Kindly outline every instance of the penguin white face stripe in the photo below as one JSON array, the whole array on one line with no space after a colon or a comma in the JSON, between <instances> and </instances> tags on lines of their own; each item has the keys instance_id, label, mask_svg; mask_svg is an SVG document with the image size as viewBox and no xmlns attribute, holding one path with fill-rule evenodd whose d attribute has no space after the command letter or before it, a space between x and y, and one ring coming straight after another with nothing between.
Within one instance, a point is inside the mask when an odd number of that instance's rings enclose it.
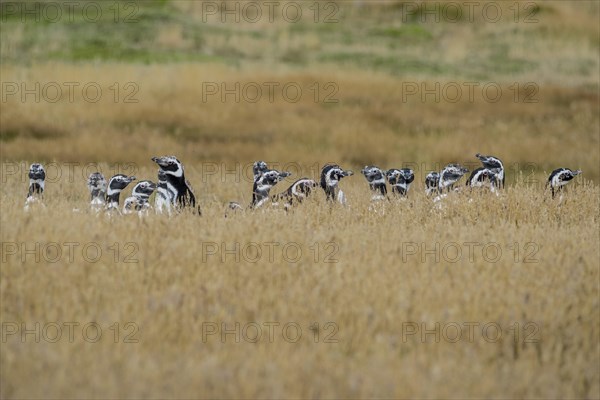
<instances>
[{"instance_id":1,"label":"penguin white face stripe","mask_svg":"<svg viewBox=\"0 0 600 400\"><path fill-rule=\"evenodd\" d=\"M269 197L270 190L280 181L291 175L291 173L285 171L267 170L260 173L260 174L253 184L253 191L251 208L257 208L265 204Z\"/></svg>"},{"instance_id":2,"label":"penguin white face stripe","mask_svg":"<svg viewBox=\"0 0 600 400\"><path fill-rule=\"evenodd\" d=\"M499 158L492 156L487 156L477 153L476 156L481 162L486 169L493 172L494 176L492 177L493 183L496 187L504 186L505 179L504 178L504 167L502 162Z\"/></svg>"},{"instance_id":3,"label":"penguin white face stripe","mask_svg":"<svg viewBox=\"0 0 600 400\"><path fill-rule=\"evenodd\" d=\"M136 179L134 176L127 177L126 175L120 174L115 175L109 180L107 194L107 210L111 211L115 209L120 212L119 208L119 204L120 192L132 182Z\"/></svg>"},{"instance_id":4,"label":"penguin white face stripe","mask_svg":"<svg viewBox=\"0 0 600 400\"><path fill-rule=\"evenodd\" d=\"M28 175L30 181L29 188L29 196L34 195L32 194L37 194L41 195L43 193L45 186L45 178L46 176L44 167L38 163L33 163L30 167Z\"/></svg>"},{"instance_id":5,"label":"penguin white face stripe","mask_svg":"<svg viewBox=\"0 0 600 400\"><path fill-rule=\"evenodd\" d=\"M391 169L387 171L386 177L388 182L392 187L392 193L397 194L403 196L407 195L410 188L410 184L414 181L414 170L406 168L404 169Z\"/></svg>"},{"instance_id":6,"label":"penguin white face stripe","mask_svg":"<svg viewBox=\"0 0 600 400\"><path fill-rule=\"evenodd\" d=\"M385 184L385 175L387 171L384 171L379 168L375 166L366 166L360 171L365 177L370 184Z\"/></svg>"},{"instance_id":7,"label":"penguin white face stripe","mask_svg":"<svg viewBox=\"0 0 600 400\"><path fill-rule=\"evenodd\" d=\"M495 168L504 169L503 163L502 162L499 158L492 156L485 156L478 153L477 152L476 156L482 163L486 168L491 169Z\"/></svg>"},{"instance_id":8,"label":"penguin white face stripe","mask_svg":"<svg viewBox=\"0 0 600 400\"><path fill-rule=\"evenodd\" d=\"M331 169L326 173L326 181L328 186L331 187L336 187L341 179L342 178L346 176L352 175L354 173L348 174L345 173L347 172L338 167L336 167Z\"/></svg>"},{"instance_id":9,"label":"penguin white face stripe","mask_svg":"<svg viewBox=\"0 0 600 400\"><path fill-rule=\"evenodd\" d=\"M396 185L401 175L399 169L391 169L387 171L386 177L390 185Z\"/></svg>"},{"instance_id":10,"label":"penguin white face stripe","mask_svg":"<svg viewBox=\"0 0 600 400\"><path fill-rule=\"evenodd\" d=\"M425 179L426 193L428 195L435 193L438 189L440 177L440 173L433 171L427 174Z\"/></svg>"},{"instance_id":11,"label":"penguin white face stripe","mask_svg":"<svg viewBox=\"0 0 600 400\"><path fill-rule=\"evenodd\" d=\"M557 191L561 191L565 185L569 183L572 180L578 175L582 173L581 169L573 171L567 168L560 168L553 170L549 177L546 186L550 186L553 199Z\"/></svg>"},{"instance_id":12,"label":"penguin white face stripe","mask_svg":"<svg viewBox=\"0 0 600 400\"><path fill-rule=\"evenodd\" d=\"M156 188L156 186L153 182L148 180L143 180L145 181L141 181L135 185L132 191L132 196L141 199L148 199L152 195Z\"/></svg>"},{"instance_id":13,"label":"penguin white face stripe","mask_svg":"<svg viewBox=\"0 0 600 400\"><path fill-rule=\"evenodd\" d=\"M174 156L165 156L161 157L153 157L152 160L166 173L164 174L170 175L176 177L182 177L184 174L184 168L181 162Z\"/></svg>"},{"instance_id":14,"label":"penguin white face stripe","mask_svg":"<svg viewBox=\"0 0 600 400\"><path fill-rule=\"evenodd\" d=\"M440 173L438 187L440 191L446 189L450 190L453 186L462 176L468 172L468 169L461 166L457 164L448 164Z\"/></svg>"},{"instance_id":15,"label":"penguin white face stripe","mask_svg":"<svg viewBox=\"0 0 600 400\"><path fill-rule=\"evenodd\" d=\"M375 166L366 166L360 171L366 178L370 188L375 193L372 198L372 200L380 200L386 196L387 194L386 180L385 178L387 171L384 171L379 168Z\"/></svg>"},{"instance_id":16,"label":"penguin white face stripe","mask_svg":"<svg viewBox=\"0 0 600 400\"><path fill-rule=\"evenodd\" d=\"M340 203L345 204L345 196L340 190L340 194L336 194L336 190L340 180L345 177L353 175L353 171L349 170L345 170L341 169L339 165L333 164L327 164L322 168L321 175L321 180L320 184L322 188L325 192L328 200L335 200L337 199Z\"/></svg>"},{"instance_id":17,"label":"penguin white face stripe","mask_svg":"<svg viewBox=\"0 0 600 400\"><path fill-rule=\"evenodd\" d=\"M150 205L148 201L150 196L156 190L156 186L153 182L146 180L137 183L134 187L132 191L132 195L125 200L123 210L123 214L131 214L134 210L138 211L138 215L141 216L145 215L150 208Z\"/></svg>"},{"instance_id":18,"label":"penguin white face stripe","mask_svg":"<svg viewBox=\"0 0 600 400\"><path fill-rule=\"evenodd\" d=\"M174 156L165 156L161 157L153 157L152 159L160 168L164 176L167 183L167 191L174 193L171 204L180 208L187 207L196 208L196 198L193 190L189 182L185 177L183 164ZM201 214L199 206L197 209L198 214ZM159 176L159 183L161 179ZM160 189L163 191L164 187Z\"/></svg>"},{"instance_id":19,"label":"penguin white face stripe","mask_svg":"<svg viewBox=\"0 0 600 400\"><path fill-rule=\"evenodd\" d=\"M118 195L124 189L132 182L136 179L134 176L127 177L126 175L120 174L115 175L109 180L107 194L109 197L114 195Z\"/></svg>"}]
</instances>

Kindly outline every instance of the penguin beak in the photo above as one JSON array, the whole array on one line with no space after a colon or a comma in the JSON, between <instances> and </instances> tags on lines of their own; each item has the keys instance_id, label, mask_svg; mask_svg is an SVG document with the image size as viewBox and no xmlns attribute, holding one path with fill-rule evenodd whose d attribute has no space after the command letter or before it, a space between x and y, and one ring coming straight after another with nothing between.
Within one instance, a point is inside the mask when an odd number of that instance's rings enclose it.
<instances>
[{"instance_id":1,"label":"penguin beak","mask_svg":"<svg viewBox=\"0 0 600 400\"><path fill-rule=\"evenodd\" d=\"M354 172L350 170L347 170L343 172L343 175L347 177L347 176L351 176L354 175Z\"/></svg>"},{"instance_id":2,"label":"penguin beak","mask_svg":"<svg viewBox=\"0 0 600 400\"><path fill-rule=\"evenodd\" d=\"M167 165L165 160L164 157L152 157L152 161L154 162L160 166L165 166Z\"/></svg>"},{"instance_id":3,"label":"penguin beak","mask_svg":"<svg viewBox=\"0 0 600 400\"><path fill-rule=\"evenodd\" d=\"M281 171L280 173L279 171L279 176L280 180L288 177L292 175L290 172L286 171Z\"/></svg>"},{"instance_id":4,"label":"penguin beak","mask_svg":"<svg viewBox=\"0 0 600 400\"><path fill-rule=\"evenodd\" d=\"M129 177L128 178L128 183L130 183L136 180L136 177L135 176L131 176Z\"/></svg>"},{"instance_id":5,"label":"penguin beak","mask_svg":"<svg viewBox=\"0 0 600 400\"><path fill-rule=\"evenodd\" d=\"M583 171L581 170L576 170L575 172L574 170L574 175L578 175L583 173Z\"/></svg>"}]
</instances>

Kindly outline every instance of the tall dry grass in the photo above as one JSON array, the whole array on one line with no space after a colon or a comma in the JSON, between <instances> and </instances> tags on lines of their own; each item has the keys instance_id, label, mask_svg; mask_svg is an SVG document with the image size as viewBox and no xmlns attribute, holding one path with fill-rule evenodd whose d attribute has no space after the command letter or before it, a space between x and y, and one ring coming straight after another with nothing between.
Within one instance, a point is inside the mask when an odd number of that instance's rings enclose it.
<instances>
[{"instance_id":1,"label":"tall dry grass","mask_svg":"<svg viewBox=\"0 0 600 400\"><path fill-rule=\"evenodd\" d=\"M432 95L423 98L426 89L452 87L452 81L396 80L384 75L324 70L317 74L310 72L263 73L255 70L243 71L193 64L143 66L135 65L49 65L23 70L17 67L2 67L5 82L23 82L31 89L38 82L81 82L71 103L65 86L62 100L53 104L42 99L37 104L31 94L22 101L21 93L9 96L2 106L1 120L4 139L0 154L5 161L36 159L43 161L120 162L146 163L151 155L172 153L189 162L247 163L259 159L310 164L317 162L336 161L356 168L375 163L387 168L404 163L442 163L471 160L476 152L495 154L508 165L531 166L535 172L548 171L561 166L583 169L587 178L598 180L598 128L598 94L582 89L554 86L539 86L539 91L533 95L537 103L524 103L524 86L519 87L520 98L515 102L516 88L507 83L501 86L502 94L497 103L487 100L480 84L470 101L467 86L459 85L463 94L456 103L448 101L454 94L443 95L440 88L438 103ZM102 95L97 103L86 102L80 89L92 81L102 87ZM302 91L299 101L293 104L284 98L281 88L288 83L298 84ZM251 104L241 90L247 84L258 84L263 91L259 101ZM240 88L239 103L232 94L221 98L221 83L232 89L237 82ZM122 88L131 81L139 90L130 98L138 103L125 103L125 97L134 90ZM269 102L267 82L278 82L273 102ZM208 96L206 84L219 86L219 93ZM408 95L409 85L415 85L419 93ZM119 82L120 92L115 103L114 85ZM325 103L328 94L338 103ZM315 101L315 83L320 89Z\"/></svg>"},{"instance_id":2,"label":"tall dry grass","mask_svg":"<svg viewBox=\"0 0 600 400\"><path fill-rule=\"evenodd\" d=\"M391 202L372 210L366 181L359 175L341 181L350 203L348 208L326 204L322 191L294 210L271 209L224 216L224 201L249 195L250 183L244 181L225 189L221 177L210 176L199 186L199 170L191 163L188 174L200 196L203 217L184 214L169 218L151 215L141 220L136 216L107 219L86 213L87 196L81 167L75 168L73 182L65 175L46 187L46 208L24 214L25 171L5 176L1 191L3 259L1 272L2 322L33 329L35 324L79 322L72 344L65 329L60 341L51 344L52 328L36 344L34 336L7 335L2 346L2 396L7 398L38 397L263 398L414 397L563 397L596 398L600 393L598 377L598 187L589 183L570 186L560 204L540 188L520 183L508 187L499 197L477 192L452 195L440 208L426 198L417 182L407 201ZM237 321L242 328L253 322L264 328L258 344L247 341L256 335L252 329L239 336L202 335L207 323L232 329ZM81 326L96 321L104 334L96 344L83 339ZM290 321L302 327L302 337L295 344L283 339L281 327ZM440 336L406 335L409 323L422 324ZM87 244L95 245L87 259L94 258L97 244L103 255L95 262L87 262L81 248ZM127 321L137 324L136 343L122 343L133 328L123 329ZM443 331L448 324L463 326L461 341L450 343L455 331ZM502 337L496 340L494 328L484 337L480 329L491 322L501 327ZM136 172L140 179L153 177L155 170L145 166ZM264 323L280 323L271 342ZM337 344L324 342L333 329L327 322L335 323ZM79 243L71 261L66 251L67 242ZM116 344L110 327L117 321L121 328ZM466 323L479 324L471 341ZM321 327L317 341L310 327L317 321ZM58 257L49 243L57 243L64 253ZM267 243L279 243L270 259ZM6 243L14 243L19 247L15 255ZM213 255L207 246L217 245L219 250ZM294 246L286 256L280 248ZM229 175L228 185L239 179Z\"/></svg>"}]
</instances>

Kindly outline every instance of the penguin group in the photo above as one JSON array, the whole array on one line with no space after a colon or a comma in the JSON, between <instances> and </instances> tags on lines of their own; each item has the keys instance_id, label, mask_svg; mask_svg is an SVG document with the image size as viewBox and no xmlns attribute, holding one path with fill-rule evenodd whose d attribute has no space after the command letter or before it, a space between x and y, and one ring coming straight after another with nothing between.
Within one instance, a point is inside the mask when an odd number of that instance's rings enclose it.
<instances>
[{"instance_id":1,"label":"penguin group","mask_svg":"<svg viewBox=\"0 0 600 400\"><path fill-rule=\"evenodd\" d=\"M168 215L188 208L201 215L200 207L196 205L196 197L190 183L186 178L183 164L174 156L152 157L153 162L158 166L157 184L150 180L139 181L133 188L130 196L125 199L122 208L120 204L120 193L136 180L135 176L116 174L107 181L100 171L91 173L86 184L90 194L90 210L95 213L104 212L110 214L137 214L141 217L153 212ZM253 165L253 181L251 201L247 207L243 207L237 202L229 202L228 207L232 211L254 210L283 202L285 211L302 202L320 187L323 191L328 202L346 204L346 196L340 187L340 182L344 178L354 175L354 171L343 169L339 164L327 164L321 169L320 182L306 177L295 180L286 190L271 196L271 191L278 183L291 176L291 172L272 169L263 161L256 161ZM371 201L378 201L391 198L406 199L416 176L411 168L393 168L385 170L373 165L367 165L360 171L367 181L371 194ZM497 195L499 190L505 188L505 171L503 162L497 157L478 154L474 156L481 162L482 166L473 170L467 180L465 185L472 190L476 188L487 188ZM424 183L426 196L435 196L434 203L461 189L455 185L469 172L468 168L456 163L450 163L439 171L431 171L426 174ZM43 197L46 175L43 165L39 163L32 163L29 170L29 186L24 208L27 212L33 207L43 207ZM552 198L561 193L565 185L581 174L582 170L571 170L567 168L559 168L552 171L546 183L546 188L550 188ZM154 193L154 205L149 200ZM391 191L386 188L389 183Z\"/></svg>"},{"instance_id":2,"label":"penguin group","mask_svg":"<svg viewBox=\"0 0 600 400\"><path fill-rule=\"evenodd\" d=\"M375 166L367 166L361 171L367 181L372 193L371 201L376 201L384 199L389 199L386 182L392 187L392 196L402 199L407 198L411 183L414 181L414 171L408 168L383 170ZM437 194L434 201L438 201L444 198L452 191L459 190L455 186L462 177L469 172L468 168L455 163L450 163L440 171L431 171L426 174L425 181L425 192L427 196ZM496 192L497 188L504 187L504 166L501 160L493 156L484 156L478 153L476 157L480 160L483 166L473 170L465 185L472 187L489 187L492 192Z\"/></svg>"},{"instance_id":3,"label":"penguin group","mask_svg":"<svg viewBox=\"0 0 600 400\"><path fill-rule=\"evenodd\" d=\"M278 205L281 200L286 210L290 209L293 205L302 203L318 186L317 182L309 178L305 177L299 179L292 183L284 192L271 196L270 191L277 183L292 175L289 171L280 171L269 168L266 162L262 161L258 161L253 164L253 183L252 200L247 209L259 209L267 204ZM321 186L325 193L328 200L336 200L343 204L347 203L346 202L344 193L338 187L339 182L343 177L353 175L353 172L349 170L344 170L336 164L328 164L323 167L321 174ZM238 202L230 202L228 206L230 210L236 211L244 209Z\"/></svg>"}]
</instances>

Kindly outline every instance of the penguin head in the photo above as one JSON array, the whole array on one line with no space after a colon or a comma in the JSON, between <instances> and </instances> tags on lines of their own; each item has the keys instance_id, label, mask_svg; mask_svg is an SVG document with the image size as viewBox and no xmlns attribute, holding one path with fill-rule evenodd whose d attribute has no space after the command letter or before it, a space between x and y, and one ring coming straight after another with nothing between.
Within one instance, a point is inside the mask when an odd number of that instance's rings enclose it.
<instances>
[{"instance_id":1,"label":"penguin head","mask_svg":"<svg viewBox=\"0 0 600 400\"><path fill-rule=\"evenodd\" d=\"M386 177L388 182L390 185L394 185L398 184L401 177L401 173L399 169L389 169L386 173Z\"/></svg>"},{"instance_id":2,"label":"penguin head","mask_svg":"<svg viewBox=\"0 0 600 400\"><path fill-rule=\"evenodd\" d=\"M499 168L503 169L503 164L501 160L496 157L492 156L488 156L478 153L474 156L480 160L484 167L485 167L489 169L495 168Z\"/></svg>"},{"instance_id":3,"label":"penguin head","mask_svg":"<svg viewBox=\"0 0 600 400\"><path fill-rule=\"evenodd\" d=\"M123 174L117 174L112 177L109 181L107 194L109 195L120 192L128 186L132 181L136 180L135 176L127 176Z\"/></svg>"},{"instance_id":4,"label":"penguin head","mask_svg":"<svg viewBox=\"0 0 600 400\"><path fill-rule=\"evenodd\" d=\"M44 181L46 176L44 167L40 164L38 163L34 163L30 166L28 175L30 179L31 180L40 181Z\"/></svg>"},{"instance_id":5,"label":"penguin head","mask_svg":"<svg viewBox=\"0 0 600 400\"><path fill-rule=\"evenodd\" d=\"M268 171L268 167L266 162L264 161L255 161L253 165L253 169L254 181L256 182L262 173Z\"/></svg>"},{"instance_id":6,"label":"penguin head","mask_svg":"<svg viewBox=\"0 0 600 400\"><path fill-rule=\"evenodd\" d=\"M141 181L135 185L132 191L132 196L136 197L147 198L154 192L156 188L156 183L155 185L152 181L146 180L142 181Z\"/></svg>"},{"instance_id":7,"label":"penguin head","mask_svg":"<svg viewBox=\"0 0 600 400\"><path fill-rule=\"evenodd\" d=\"M366 166L360 171L365 177L370 184L385 184L385 176L387 172L382 170L375 166Z\"/></svg>"},{"instance_id":8,"label":"penguin head","mask_svg":"<svg viewBox=\"0 0 600 400\"><path fill-rule=\"evenodd\" d=\"M339 165L335 164L328 164L323 167L321 174L321 185L323 189L336 187L341 179L348 176L352 176L354 173L350 170L343 170Z\"/></svg>"},{"instance_id":9,"label":"penguin head","mask_svg":"<svg viewBox=\"0 0 600 400\"><path fill-rule=\"evenodd\" d=\"M282 172L275 170L268 170L263 172L260 176L257 181L257 185L260 190L269 189L282 180L291 175L289 172Z\"/></svg>"},{"instance_id":10,"label":"penguin head","mask_svg":"<svg viewBox=\"0 0 600 400\"><path fill-rule=\"evenodd\" d=\"M184 173L184 168L181 162L174 156L164 156L162 157L153 157L152 159L160 168L167 175L178 177L182 177Z\"/></svg>"},{"instance_id":11,"label":"penguin head","mask_svg":"<svg viewBox=\"0 0 600 400\"><path fill-rule=\"evenodd\" d=\"M104 176L99 172L95 172L89 175L87 186L89 190L92 195L97 194L105 193L107 189L107 182Z\"/></svg>"}]
</instances>

